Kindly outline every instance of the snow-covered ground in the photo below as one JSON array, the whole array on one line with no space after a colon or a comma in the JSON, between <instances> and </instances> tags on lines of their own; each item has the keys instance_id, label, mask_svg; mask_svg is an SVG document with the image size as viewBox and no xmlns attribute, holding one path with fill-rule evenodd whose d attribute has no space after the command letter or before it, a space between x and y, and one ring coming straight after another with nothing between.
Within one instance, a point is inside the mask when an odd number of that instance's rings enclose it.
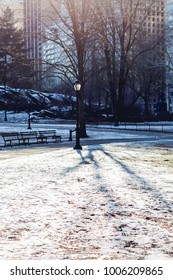
<instances>
[{"instance_id":1,"label":"snow-covered ground","mask_svg":"<svg viewBox=\"0 0 173 280\"><path fill-rule=\"evenodd\" d=\"M173 259L173 142L165 137L161 139L146 135L146 141L139 141L144 135L116 131L111 129L105 129L89 128L90 140L107 138L115 140L107 144L100 143L87 145L87 140L82 151L72 150L73 142L69 148L59 144L40 147L32 146L23 148L1 149L0 154L0 221L0 259L117 259ZM118 139L127 139L127 143L117 142ZM8 124L1 124L1 129L7 129ZM20 130L21 126L13 125L13 129ZM70 126L63 130L65 136ZM12 129L10 123L8 129Z\"/></svg>"}]
</instances>

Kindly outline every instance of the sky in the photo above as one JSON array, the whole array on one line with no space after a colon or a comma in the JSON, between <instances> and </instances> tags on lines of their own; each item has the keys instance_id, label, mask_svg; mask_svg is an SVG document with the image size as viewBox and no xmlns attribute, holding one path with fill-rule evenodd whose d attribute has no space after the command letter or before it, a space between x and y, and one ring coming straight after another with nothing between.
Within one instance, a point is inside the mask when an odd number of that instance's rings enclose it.
<instances>
[{"instance_id":1,"label":"sky","mask_svg":"<svg viewBox=\"0 0 173 280\"><path fill-rule=\"evenodd\" d=\"M11 7L16 6L17 3L17 5L22 1L18 0L0 0L0 5L9 5Z\"/></svg>"},{"instance_id":2,"label":"sky","mask_svg":"<svg viewBox=\"0 0 173 280\"><path fill-rule=\"evenodd\" d=\"M19 21L19 25L20 24L22 23L23 25L23 9L21 4L19 4L23 1L19 0L0 0L0 10L5 7L8 6L10 7L10 9L14 10L16 19Z\"/></svg>"}]
</instances>

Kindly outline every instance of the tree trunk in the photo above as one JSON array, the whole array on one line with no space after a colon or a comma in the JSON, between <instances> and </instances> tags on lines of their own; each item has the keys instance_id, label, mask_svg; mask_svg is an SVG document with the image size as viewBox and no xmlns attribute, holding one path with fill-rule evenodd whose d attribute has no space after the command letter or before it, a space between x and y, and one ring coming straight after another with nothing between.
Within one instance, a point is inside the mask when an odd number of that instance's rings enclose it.
<instances>
[{"instance_id":1,"label":"tree trunk","mask_svg":"<svg viewBox=\"0 0 173 280\"><path fill-rule=\"evenodd\" d=\"M88 136L86 132L85 114L85 110L84 106L85 108L84 99L84 92L83 87L80 92L79 99L79 121L80 133L80 137L83 138L87 138Z\"/></svg>"},{"instance_id":2,"label":"tree trunk","mask_svg":"<svg viewBox=\"0 0 173 280\"><path fill-rule=\"evenodd\" d=\"M149 101L148 103L148 98L147 94L145 94L144 101L144 109L145 115L148 115L149 113L149 103L148 105Z\"/></svg>"}]
</instances>

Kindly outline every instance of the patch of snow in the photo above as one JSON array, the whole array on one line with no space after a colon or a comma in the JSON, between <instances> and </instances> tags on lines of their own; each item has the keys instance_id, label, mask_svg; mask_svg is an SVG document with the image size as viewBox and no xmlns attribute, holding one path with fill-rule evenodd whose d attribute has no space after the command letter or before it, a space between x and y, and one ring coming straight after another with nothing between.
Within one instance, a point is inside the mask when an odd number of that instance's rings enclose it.
<instances>
[{"instance_id":1,"label":"patch of snow","mask_svg":"<svg viewBox=\"0 0 173 280\"><path fill-rule=\"evenodd\" d=\"M102 144L85 145L82 150L75 150L71 147L64 147L59 144L41 147L31 147L20 149L2 149L0 155L0 168L1 172L0 189L0 216L1 220L0 229L0 259L117 259L147 260L154 259L173 259L173 148L159 146L166 143L164 139L157 142L137 142L140 137L137 133L123 132L107 129L99 131L90 127L88 131L92 139L107 137L118 139L132 139L136 136L136 142ZM72 126L56 125L59 131L67 131ZM34 128L49 127L44 124L35 124ZM4 128L14 129L10 124L5 124ZM16 124L15 129L22 129L23 125Z\"/></svg>"}]
</instances>

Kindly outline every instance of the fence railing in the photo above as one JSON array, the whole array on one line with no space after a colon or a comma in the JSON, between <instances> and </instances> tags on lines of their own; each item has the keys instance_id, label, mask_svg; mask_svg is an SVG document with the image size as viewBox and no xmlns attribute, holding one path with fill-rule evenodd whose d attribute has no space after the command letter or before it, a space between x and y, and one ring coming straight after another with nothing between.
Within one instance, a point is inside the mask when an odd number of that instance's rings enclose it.
<instances>
[{"instance_id":1,"label":"fence railing","mask_svg":"<svg viewBox=\"0 0 173 280\"><path fill-rule=\"evenodd\" d=\"M172 133L173 131L173 122L170 122L166 123L119 123L119 126L114 128L130 130L143 131L164 132L162 133Z\"/></svg>"}]
</instances>

